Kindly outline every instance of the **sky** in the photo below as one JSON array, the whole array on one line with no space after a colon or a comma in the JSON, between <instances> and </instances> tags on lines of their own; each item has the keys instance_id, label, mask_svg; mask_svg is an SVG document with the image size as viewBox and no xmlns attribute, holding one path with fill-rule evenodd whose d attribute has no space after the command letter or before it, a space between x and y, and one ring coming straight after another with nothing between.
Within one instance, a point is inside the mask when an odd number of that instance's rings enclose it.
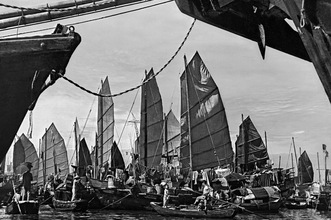
<instances>
[{"instance_id":1,"label":"sky","mask_svg":"<svg viewBox=\"0 0 331 220\"><path fill-rule=\"evenodd\" d=\"M180 99L179 77L184 69L184 54L189 61L197 50L219 88L226 112L233 146L241 124L241 113L245 117L249 116L262 136L267 133L268 154L288 154L294 137L296 147L307 151L311 157L316 157L317 151L322 156L322 144L331 147L331 107L317 74L312 64L268 47L267 46L265 60L261 58L257 43L201 22L197 20L191 33L182 49L171 63L156 78L162 95L164 112L173 111L179 118L180 107L179 103ZM102 80L108 76L112 93L118 93L140 84L145 72L153 68L155 72L159 71L175 52L183 40L194 19L181 13L174 1L160 6L83 24L75 25L75 30L82 36L82 41L74 53L66 69L66 76L80 85L92 91L97 91ZM74 147L72 130L76 116L82 129L87 122L82 134L90 147L95 144L97 98L77 88L63 79L59 80L41 95L33 112L33 136L31 140L37 148L39 140L51 123L55 124L71 152ZM133 105L133 113L138 120L140 116L140 90L134 104L134 100L137 90L114 98L115 114L115 140L118 141L130 109ZM58 23L67 24L121 12L123 8L110 11L26 28L15 29L11 33L21 33L25 31L53 27ZM135 136L134 125L130 122L124 130L119 145L120 149L130 149ZM1 2L19 6L29 6L55 2L54 0L7 0ZM28 114L20 127L18 135L28 131ZM142 4L143 6L164 1L158 0ZM51 29L37 34L52 33ZM1 32L2 37L8 32ZM133 9L128 7L123 10ZM325 165L321 160L321 166Z\"/></svg>"}]
</instances>

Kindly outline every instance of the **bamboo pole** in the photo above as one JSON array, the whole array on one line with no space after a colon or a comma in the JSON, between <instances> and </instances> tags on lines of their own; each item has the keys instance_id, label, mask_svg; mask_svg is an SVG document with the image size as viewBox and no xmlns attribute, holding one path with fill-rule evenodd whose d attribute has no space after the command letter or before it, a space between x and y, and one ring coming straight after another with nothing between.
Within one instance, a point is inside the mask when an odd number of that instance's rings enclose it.
<instances>
[{"instance_id":1,"label":"bamboo pole","mask_svg":"<svg viewBox=\"0 0 331 220\"><path fill-rule=\"evenodd\" d=\"M90 7L75 8L67 8L73 10L63 11L54 11L42 12L35 14L25 16L20 15L22 16L2 20L2 22L0 19L0 29L4 29L6 28L19 26L36 23L46 21L50 21L58 19L86 13L91 12L98 10L114 7L114 8L121 5L129 4L135 2L146 2L146 0L115 0L117 1L109 0L104 0L104 1L99 4L100 5L93 5L92 3Z\"/></svg>"},{"instance_id":2,"label":"bamboo pole","mask_svg":"<svg viewBox=\"0 0 331 220\"><path fill-rule=\"evenodd\" d=\"M95 3L101 1L105 1L103 0L74 0L76 1L70 0L66 0L68 1L62 1L55 3L52 4L48 3L45 5L41 5L30 7L25 7L30 9L21 11L23 10L16 9L16 11L12 11L7 13L0 14L0 19L5 19L22 16L23 15L25 16L35 14L42 12L45 12L45 10L54 9L63 9L73 7L77 7L82 5L87 4Z\"/></svg>"},{"instance_id":3,"label":"bamboo pole","mask_svg":"<svg viewBox=\"0 0 331 220\"><path fill-rule=\"evenodd\" d=\"M184 59L185 71L184 71L186 82L186 103L187 107L186 112L187 110L187 115L188 133L189 148L190 160L190 165L191 171L193 171L193 167L192 152L192 147L191 130L190 112L190 105L188 97L188 65L186 57L186 55L184 55ZM193 182L191 179L191 188L193 188Z\"/></svg>"},{"instance_id":4,"label":"bamboo pole","mask_svg":"<svg viewBox=\"0 0 331 220\"><path fill-rule=\"evenodd\" d=\"M281 166L281 154L279 157L279 168L278 166L279 170Z\"/></svg>"},{"instance_id":5,"label":"bamboo pole","mask_svg":"<svg viewBox=\"0 0 331 220\"><path fill-rule=\"evenodd\" d=\"M317 151L317 159L318 165L319 179L319 183L321 183L321 178L320 167L319 158L319 154Z\"/></svg>"}]
</instances>

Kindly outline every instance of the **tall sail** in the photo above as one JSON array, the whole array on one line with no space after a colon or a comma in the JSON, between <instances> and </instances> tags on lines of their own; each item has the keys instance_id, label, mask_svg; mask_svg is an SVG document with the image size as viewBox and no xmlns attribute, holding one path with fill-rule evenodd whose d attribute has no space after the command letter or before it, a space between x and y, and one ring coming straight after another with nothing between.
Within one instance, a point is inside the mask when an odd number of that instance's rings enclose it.
<instances>
[{"instance_id":1,"label":"tall sail","mask_svg":"<svg viewBox=\"0 0 331 220\"><path fill-rule=\"evenodd\" d=\"M101 166L108 166L106 165L109 161L110 153L113 142L114 134L114 105L112 97L98 97L98 105L97 128L97 140L96 161L96 166L100 167ZM102 82L102 86L99 94L106 95L110 95L111 93L109 84L107 76L105 80L106 81Z\"/></svg>"},{"instance_id":2,"label":"tall sail","mask_svg":"<svg viewBox=\"0 0 331 220\"><path fill-rule=\"evenodd\" d=\"M53 123L52 123L43 136L41 140L40 147L40 151L38 177L38 185L45 185L46 180L48 175L53 174L53 175L60 173L60 178L64 178L69 172L68 160L66 147L63 139Z\"/></svg>"},{"instance_id":3,"label":"tall sail","mask_svg":"<svg viewBox=\"0 0 331 220\"><path fill-rule=\"evenodd\" d=\"M245 171L250 171L255 169L255 161L259 167L264 166L269 158L267 151L267 149L264 144L260 135L254 125L249 116L248 116L239 127L239 135L236 142L236 148L237 166L245 167Z\"/></svg>"},{"instance_id":4,"label":"tall sail","mask_svg":"<svg viewBox=\"0 0 331 220\"><path fill-rule=\"evenodd\" d=\"M197 51L194 56L187 66L180 78L181 82L181 137L180 158L183 173L188 172L189 169L196 170L231 164L233 160L233 153L227 120L224 106L218 88Z\"/></svg>"},{"instance_id":5,"label":"tall sail","mask_svg":"<svg viewBox=\"0 0 331 220\"><path fill-rule=\"evenodd\" d=\"M39 159L35 148L32 142L23 134L22 134L14 145L13 158L13 164L14 172L18 170L16 169L24 162L31 162L32 166L31 172L33 177L33 180L37 180L38 174L38 168L39 164L38 163Z\"/></svg>"},{"instance_id":6,"label":"tall sail","mask_svg":"<svg viewBox=\"0 0 331 220\"><path fill-rule=\"evenodd\" d=\"M85 176L86 172L86 167L90 165L92 165L91 155L88 148L85 138L84 138L80 141L79 148L78 164L79 170L79 176Z\"/></svg>"},{"instance_id":7,"label":"tall sail","mask_svg":"<svg viewBox=\"0 0 331 220\"><path fill-rule=\"evenodd\" d=\"M115 141L114 141L113 145L111 149L110 164L109 168L115 168L124 170L125 169L125 165L122 154L119 149Z\"/></svg>"},{"instance_id":8,"label":"tall sail","mask_svg":"<svg viewBox=\"0 0 331 220\"><path fill-rule=\"evenodd\" d=\"M312 164L306 151L304 151L301 155L298 160L298 168L299 180L300 184L308 183L312 183L313 181L314 173Z\"/></svg>"},{"instance_id":9,"label":"tall sail","mask_svg":"<svg viewBox=\"0 0 331 220\"><path fill-rule=\"evenodd\" d=\"M161 160L163 141L163 110L162 101L159 89L155 78L153 76L155 75L152 68L147 75L145 79L146 83L143 84L141 92L141 106L140 133L139 144L140 164L148 168L160 165ZM148 81L146 80L151 79Z\"/></svg>"},{"instance_id":10,"label":"tall sail","mask_svg":"<svg viewBox=\"0 0 331 220\"><path fill-rule=\"evenodd\" d=\"M166 114L165 121L165 129L164 146L162 154L166 159L167 163L171 163L175 156L178 160L180 145L180 124L178 120L174 114L172 110L171 109L167 115Z\"/></svg>"}]
</instances>

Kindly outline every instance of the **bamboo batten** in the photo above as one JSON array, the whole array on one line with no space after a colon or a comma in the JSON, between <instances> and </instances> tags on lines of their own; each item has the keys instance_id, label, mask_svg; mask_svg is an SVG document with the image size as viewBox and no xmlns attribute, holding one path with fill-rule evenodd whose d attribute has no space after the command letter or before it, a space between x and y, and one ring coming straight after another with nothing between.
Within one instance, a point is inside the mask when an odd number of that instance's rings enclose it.
<instances>
[{"instance_id":1,"label":"bamboo batten","mask_svg":"<svg viewBox=\"0 0 331 220\"><path fill-rule=\"evenodd\" d=\"M51 6L54 8L58 8L67 9L69 10L50 10L46 12L41 11L32 13L26 16L25 11L20 11L20 15L16 17L11 17L7 19L0 19L0 29L3 29L11 27L36 23L45 21L49 21L81 14L114 7L114 8L122 5L141 2L145 2L149 0L97 0L93 2L98 2L97 4L91 3L91 0L87 1L88 0L80 0L81 7L71 6L66 2L67 7L62 6L59 4ZM2 17L8 17L5 13ZM90 2L87 4L83 4L83 2ZM40 9L42 10L46 8Z\"/></svg>"},{"instance_id":2,"label":"bamboo batten","mask_svg":"<svg viewBox=\"0 0 331 220\"><path fill-rule=\"evenodd\" d=\"M19 17L23 15L25 16L35 14L42 12L45 12L45 10L60 9L64 9L72 7L76 7L87 4L96 3L97 3L105 0L68 0L66 1L61 1L56 3L50 4L41 5L32 7L31 9L25 10L13 9L17 11L15 11L2 14L0 14L0 19L6 19L15 17Z\"/></svg>"}]
</instances>

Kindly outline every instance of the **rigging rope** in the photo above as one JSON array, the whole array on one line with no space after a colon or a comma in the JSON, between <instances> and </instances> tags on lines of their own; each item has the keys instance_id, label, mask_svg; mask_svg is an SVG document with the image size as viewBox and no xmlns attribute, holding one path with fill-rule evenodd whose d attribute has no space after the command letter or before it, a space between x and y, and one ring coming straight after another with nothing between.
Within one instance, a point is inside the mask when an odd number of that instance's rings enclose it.
<instances>
[{"instance_id":1,"label":"rigging rope","mask_svg":"<svg viewBox=\"0 0 331 220\"><path fill-rule=\"evenodd\" d=\"M140 88L141 86L145 84L158 75L167 67L178 54L180 50L181 50L187 39L196 21L196 19L194 19L184 39L174 54L162 68L156 73L155 73L153 77L151 77L143 82L143 83L131 88L121 92L114 94L104 95L93 92L81 86L68 78L60 73L58 73L58 75L70 83L84 91L90 94L101 97L114 97L122 95Z\"/></svg>"},{"instance_id":2,"label":"rigging rope","mask_svg":"<svg viewBox=\"0 0 331 220\"><path fill-rule=\"evenodd\" d=\"M68 9L64 9L53 7L52 8L48 7L48 3L47 6L47 8L33 8L17 6L1 3L0 2L0 6L17 10L22 11L22 12L24 16L24 11L30 11L49 12L53 11L58 12L69 12L74 11L78 9L81 9L92 8L96 6L99 6L111 3L112 2L114 2L116 8L116 1L112 0L107 0L109 1L103 1L102 3L90 2L90 6L80 6L76 5L74 8ZM153 0L142 0L138 2L146 2L151 1ZM127 5L131 5L136 4L138 3L136 2L132 3L128 3ZM85 3L88 4L89 4L89 3Z\"/></svg>"},{"instance_id":3,"label":"rigging rope","mask_svg":"<svg viewBox=\"0 0 331 220\"><path fill-rule=\"evenodd\" d=\"M68 26L77 25L91 22L121 15L146 9L172 2L173 0L168 0L163 2L157 3L142 7L121 12L110 15L107 15L96 18L85 20L78 22L77 22L66 24ZM144 3L146 2L139 2L137 3L133 3L129 5L117 6L116 8L114 7L103 9L97 10L95 11L78 14L73 15L64 17L62 18L56 18L49 20L38 22L37 22L30 24L26 24L20 27L26 27L41 24L57 21L85 15L101 12L109 10L116 9L123 7L131 6L131 5ZM32 31L28 31L20 33L21 34L27 34L32 33L49 30L53 30L55 28L51 27L53 28L46 28ZM0 29L0 31L5 31L17 28L15 27L8 27L10 28L6 28ZM2 38L6 37L15 36L15 34L12 34L8 35L2 36ZM21 23L17 24L20 25L20 24Z\"/></svg>"}]
</instances>

